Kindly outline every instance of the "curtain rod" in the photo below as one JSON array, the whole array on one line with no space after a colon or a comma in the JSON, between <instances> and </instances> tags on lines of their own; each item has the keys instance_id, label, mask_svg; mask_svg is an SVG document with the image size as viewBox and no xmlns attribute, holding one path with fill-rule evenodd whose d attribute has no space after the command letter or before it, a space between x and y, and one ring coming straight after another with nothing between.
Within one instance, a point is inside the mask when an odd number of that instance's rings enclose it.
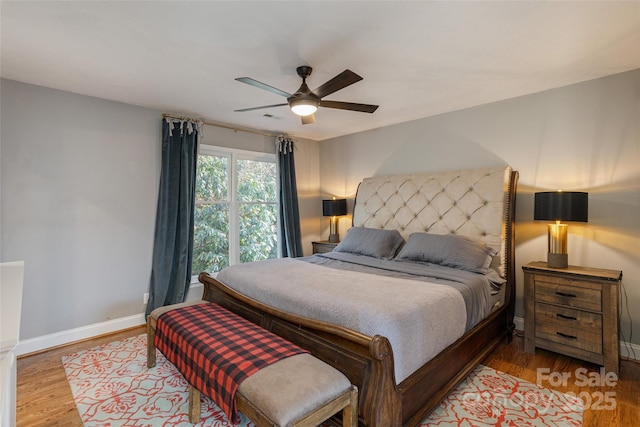
<instances>
[{"instance_id":1,"label":"curtain rod","mask_svg":"<svg viewBox=\"0 0 640 427\"><path fill-rule=\"evenodd\" d=\"M239 128L226 125L219 124L206 121L203 121L203 124L211 126L223 128L232 130L237 133L238 131L256 134L271 137L275 137L279 135L276 134L254 130L246 129ZM164 119L165 117L172 118L180 120L186 120L196 122L200 120L194 119L189 117L181 116L166 113L161 115Z\"/></svg>"}]
</instances>

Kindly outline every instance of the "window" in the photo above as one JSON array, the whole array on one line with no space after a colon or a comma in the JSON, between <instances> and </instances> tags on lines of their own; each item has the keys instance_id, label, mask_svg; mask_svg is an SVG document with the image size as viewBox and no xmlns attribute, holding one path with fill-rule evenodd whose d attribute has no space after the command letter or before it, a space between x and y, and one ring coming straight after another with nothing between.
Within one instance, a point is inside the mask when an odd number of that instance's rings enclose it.
<instances>
[{"instance_id":1,"label":"window","mask_svg":"<svg viewBox=\"0 0 640 427\"><path fill-rule=\"evenodd\" d=\"M203 271L214 273L227 266L239 263L276 258L278 254L278 226L277 179L275 155L228 149L201 145L196 174L196 200L192 270L194 276Z\"/></svg>"}]
</instances>

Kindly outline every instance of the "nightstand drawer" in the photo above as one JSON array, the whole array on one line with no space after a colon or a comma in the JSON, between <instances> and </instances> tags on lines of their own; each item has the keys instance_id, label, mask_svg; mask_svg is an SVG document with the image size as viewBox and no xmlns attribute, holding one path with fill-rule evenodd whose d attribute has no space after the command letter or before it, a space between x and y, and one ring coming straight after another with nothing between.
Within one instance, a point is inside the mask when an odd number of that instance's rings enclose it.
<instances>
[{"instance_id":1,"label":"nightstand drawer","mask_svg":"<svg viewBox=\"0 0 640 427\"><path fill-rule=\"evenodd\" d=\"M535 336L538 339L544 339L552 342L597 354L602 354L602 333L596 330L589 331L568 326L559 325L555 323L536 323ZM556 349L551 350L561 350L561 346Z\"/></svg>"},{"instance_id":2,"label":"nightstand drawer","mask_svg":"<svg viewBox=\"0 0 640 427\"><path fill-rule=\"evenodd\" d=\"M338 243L331 242L325 241L314 241L313 243L312 241L313 250L313 254L325 253L333 251L338 244Z\"/></svg>"},{"instance_id":3,"label":"nightstand drawer","mask_svg":"<svg viewBox=\"0 0 640 427\"><path fill-rule=\"evenodd\" d=\"M535 281L535 300L540 301L599 312L602 312L602 304L601 289L597 287L592 287L574 286L577 285L589 285L589 283L566 280L560 278L545 276L536 276Z\"/></svg>"},{"instance_id":4,"label":"nightstand drawer","mask_svg":"<svg viewBox=\"0 0 640 427\"><path fill-rule=\"evenodd\" d=\"M535 307L536 328L541 324L552 324L564 328L574 328L584 330L590 332L602 330L602 315L595 313L563 307L542 303L536 302Z\"/></svg>"}]
</instances>

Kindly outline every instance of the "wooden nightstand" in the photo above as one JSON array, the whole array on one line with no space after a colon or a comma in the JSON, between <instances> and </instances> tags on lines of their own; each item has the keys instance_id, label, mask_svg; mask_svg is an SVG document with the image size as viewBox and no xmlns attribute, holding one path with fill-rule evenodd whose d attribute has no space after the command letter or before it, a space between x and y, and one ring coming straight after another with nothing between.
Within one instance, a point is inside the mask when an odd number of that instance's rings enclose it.
<instances>
[{"instance_id":1,"label":"wooden nightstand","mask_svg":"<svg viewBox=\"0 0 640 427\"><path fill-rule=\"evenodd\" d=\"M535 346L598 364L603 365L608 372L619 373L618 288L622 275L621 271L570 266L562 269L548 267L546 262L532 262L522 267L524 272L525 304L525 353L535 353Z\"/></svg>"},{"instance_id":2,"label":"wooden nightstand","mask_svg":"<svg viewBox=\"0 0 640 427\"><path fill-rule=\"evenodd\" d=\"M324 253L331 252L338 244L337 242L321 241L314 241L312 242L313 250L313 254Z\"/></svg>"}]
</instances>

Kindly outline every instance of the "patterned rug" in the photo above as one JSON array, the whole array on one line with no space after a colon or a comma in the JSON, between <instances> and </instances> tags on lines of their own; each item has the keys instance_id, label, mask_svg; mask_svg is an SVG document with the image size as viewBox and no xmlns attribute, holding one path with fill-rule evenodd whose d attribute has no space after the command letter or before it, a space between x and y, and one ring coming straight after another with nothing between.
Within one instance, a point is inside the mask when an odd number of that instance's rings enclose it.
<instances>
[{"instance_id":1,"label":"patterned rug","mask_svg":"<svg viewBox=\"0 0 640 427\"><path fill-rule=\"evenodd\" d=\"M174 367L158 352L156 368L146 369L146 334L138 336L64 356L62 360L81 419L86 427L116 427L193 426L188 420L188 385ZM422 422L422 426L582 426L582 401L536 385L484 366L479 366ZM203 396L201 407L202 420L196 426L231 426L222 412L213 402ZM253 427L252 423L241 414L240 427Z\"/></svg>"}]
</instances>

